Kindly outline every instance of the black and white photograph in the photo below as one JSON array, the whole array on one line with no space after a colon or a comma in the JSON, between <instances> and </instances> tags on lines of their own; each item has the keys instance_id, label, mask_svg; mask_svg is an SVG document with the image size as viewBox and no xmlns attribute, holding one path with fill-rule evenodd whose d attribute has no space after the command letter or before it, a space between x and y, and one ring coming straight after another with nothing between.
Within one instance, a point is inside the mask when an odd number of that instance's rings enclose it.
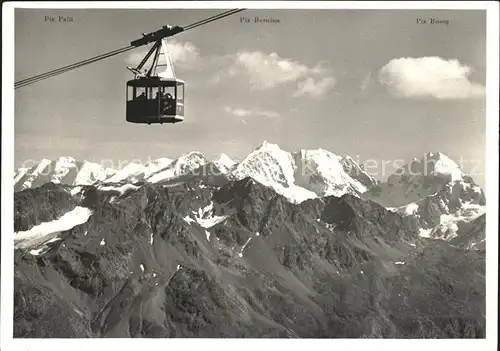
<instances>
[{"instance_id":1,"label":"black and white photograph","mask_svg":"<svg viewBox=\"0 0 500 351\"><path fill-rule=\"evenodd\" d=\"M498 2L427 3L387 2L207 2L95 2L13 2L3 17L3 35L12 46L3 48L3 100L9 104L2 108L2 259L1 350L60 350L97 348L246 349L324 348L376 350L442 348L444 344L420 344L417 339L446 339L456 348L496 349L497 333L498 201ZM366 339L386 339L396 344L377 344ZM109 340L104 345L78 339ZM282 339L303 339L296 346ZM232 343L216 344L222 338Z\"/></svg>"}]
</instances>

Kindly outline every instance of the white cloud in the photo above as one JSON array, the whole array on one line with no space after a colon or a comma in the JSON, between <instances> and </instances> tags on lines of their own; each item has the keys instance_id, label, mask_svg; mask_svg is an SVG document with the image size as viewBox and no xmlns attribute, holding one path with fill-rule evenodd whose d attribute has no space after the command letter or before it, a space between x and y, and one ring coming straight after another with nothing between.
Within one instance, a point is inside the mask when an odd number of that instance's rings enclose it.
<instances>
[{"instance_id":1,"label":"white cloud","mask_svg":"<svg viewBox=\"0 0 500 351\"><path fill-rule=\"evenodd\" d=\"M307 95L307 94L314 98L318 98L322 97L327 93L334 87L335 83L335 79L332 77L327 77L317 80L312 78L308 78L298 84L298 88L294 94L294 96L298 96Z\"/></svg>"},{"instance_id":2,"label":"white cloud","mask_svg":"<svg viewBox=\"0 0 500 351\"><path fill-rule=\"evenodd\" d=\"M201 56L198 48L190 42L168 41L169 50L174 66L186 70L195 70L204 74L204 82L210 86L214 86L228 81L228 79L234 78L241 81L252 90L266 90L282 86L291 87L294 91L293 96L302 96L306 95L316 98L322 97L332 89L336 82L331 71L324 62L318 62L315 66L311 67L290 59L281 57L276 53L267 54L260 51L249 52L243 51L233 54ZM141 47L126 57L126 64L133 65L139 64L149 49Z\"/></svg>"},{"instance_id":3,"label":"white cloud","mask_svg":"<svg viewBox=\"0 0 500 351\"><path fill-rule=\"evenodd\" d=\"M174 66L174 70L177 66L183 69L188 69L195 68L196 64L200 61L200 54L199 50L196 46L189 42L182 42L171 40L169 40L167 45L169 53L172 59ZM145 56L151 47L142 47L134 51L125 58L126 63L130 65L138 65L142 60ZM147 65L149 65L152 59L152 56L148 61Z\"/></svg>"},{"instance_id":4,"label":"white cloud","mask_svg":"<svg viewBox=\"0 0 500 351\"><path fill-rule=\"evenodd\" d=\"M257 114L262 116L271 118L275 117L279 117L279 113L278 113L274 111L257 111Z\"/></svg>"},{"instance_id":5,"label":"white cloud","mask_svg":"<svg viewBox=\"0 0 500 351\"><path fill-rule=\"evenodd\" d=\"M257 51L255 52L241 52L236 55L235 61L229 69L229 74L233 76L248 75L250 85L253 89L262 90L268 89L284 83L292 82L297 80L308 72L308 67L297 62L287 59L283 59L276 53L266 54Z\"/></svg>"},{"instance_id":6,"label":"white cloud","mask_svg":"<svg viewBox=\"0 0 500 351\"><path fill-rule=\"evenodd\" d=\"M235 108L228 106L227 106L223 109L228 113L238 117L246 117L252 115L256 116L260 116L272 118L275 117L279 117L278 113L274 111L264 110L252 109L252 110L241 108Z\"/></svg>"},{"instance_id":7,"label":"white cloud","mask_svg":"<svg viewBox=\"0 0 500 351\"><path fill-rule=\"evenodd\" d=\"M238 117L243 117L247 116L251 114L251 111L246 109L239 108L225 107L224 110L228 113L234 115Z\"/></svg>"},{"instance_id":8,"label":"white cloud","mask_svg":"<svg viewBox=\"0 0 500 351\"><path fill-rule=\"evenodd\" d=\"M251 90L265 90L284 85L296 84L296 90L293 96L309 95L313 97L321 97L335 86L335 80L328 68L324 67L323 62L320 62L313 67L309 67L296 61L286 58L282 58L276 53L267 54L259 51L252 52L240 52L236 54L233 61L228 70L229 77L244 77L249 83Z\"/></svg>"},{"instance_id":9,"label":"white cloud","mask_svg":"<svg viewBox=\"0 0 500 351\"><path fill-rule=\"evenodd\" d=\"M379 80L381 84L385 86L388 91L395 96L411 98L416 97L433 97L439 99L459 99L475 97L484 95L485 91L484 86L470 81L468 77L472 71L471 67L461 64L457 59L448 60L438 57L423 57L419 58L402 58L394 59L379 70Z\"/></svg>"},{"instance_id":10,"label":"white cloud","mask_svg":"<svg viewBox=\"0 0 500 351\"><path fill-rule=\"evenodd\" d=\"M173 61L178 62L182 64L195 64L200 59L200 55L199 50L196 46L189 42L182 43L178 42L169 42L169 51Z\"/></svg>"}]
</instances>

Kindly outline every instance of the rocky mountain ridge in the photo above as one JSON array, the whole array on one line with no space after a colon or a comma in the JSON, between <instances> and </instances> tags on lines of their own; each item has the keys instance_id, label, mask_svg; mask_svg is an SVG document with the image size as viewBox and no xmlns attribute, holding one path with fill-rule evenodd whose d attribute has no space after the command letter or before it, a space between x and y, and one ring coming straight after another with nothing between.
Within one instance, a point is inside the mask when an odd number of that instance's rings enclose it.
<instances>
[{"instance_id":1,"label":"rocky mountain ridge","mask_svg":"<svg viewBox=\"0 0 500 351\"><path fill-rule=\"evenodd\" d=\"M223 157L211 163L196 152L178 160L158 162L158 167L111 174L118 182L101 181L78 185L50 182L15 192L15 296L14 327L15 337L176 337L389 338L484 338L485 331L485 198L467 176L447 179L437 191L420 199L401 195L412 201L400 207L387 207L365 197L385 194L375 191L369 177L348 178L345 168L354 161L321 151L301 152L294 155L279 152L273 145L263 145L238 164ZM314 197L291 201L289 191L295 186L315 193ZM406 182L400 188L415 189ZM129 181L125 174L133 174L134 182ZM432 178L414 183L427 184Z\"/></svg>"},{"instance_id":2,"label":"rocky mountain ridge","mask_svg":"<svg viewBox=\"0 0 500 351\"><path fill-rule=\"evenodd\" d=\"M104 167L96 163L84 161L80 162L70 157L62 157L55 161L43 160L30 168L19 168L14 175L15 190L18 191L42 185L48 182L77 186L88 185L118 184L142 182L155 183L173 179L196 170L201 170L201 166L214 166L214 170L207 170L212 173L216 171L234 180L251 177L281 193L294 203L319 196L340 195L347 193L359 194L367 190L367 186L371 186L377 182L349 157L342 158L323 149L313 150L301 150L295 153L290 153L281 149L278 145L265 142L240 162L235 162L223 153L212 163L201 153L196 151L188 153L177 159L162 158L143 164L132 162L118 170Z\"/></svg>"}]
</instances>

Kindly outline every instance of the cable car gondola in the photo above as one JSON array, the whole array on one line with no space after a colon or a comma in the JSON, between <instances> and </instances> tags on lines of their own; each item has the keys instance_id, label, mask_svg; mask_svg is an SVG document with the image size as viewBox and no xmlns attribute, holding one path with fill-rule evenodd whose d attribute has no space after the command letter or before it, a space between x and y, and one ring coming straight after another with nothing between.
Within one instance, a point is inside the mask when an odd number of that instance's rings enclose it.
<instances>
[{"instance_id":1,"label":"cable car gondola","mask_svg":"<svg viewBox=\"0 0 500 351\"><path fill-rule=\"evenodd\" d=\"M135 74L135 78L127 82L126 121L132 123L151 124L176 123L184 121L185 81L176 78L172 61L167 49L167 38L158 39L137 67L137 68L126 67ZM141 70L151 56L153 56L151 67L147 70L141 72ZM163 68L163 72L157 72Z\"/></svg>"},{"instance_id":2,"label":"cable car gondola","mask_svg":"<svg viewBox=\"0 0 500 351\"><path fill-rule=\"evenodd\" d=\"M154 43L137 68L126 67L136 76L126 83L126 121L132 123L150 124L177 123L184 120L185 81L176 78L171 58L167 49L167 38L172 36L232 15L245 10L246 9L232 9L183 27L167 25L156 31L148 34L143 34L142 38L132 41L128 46L92 57L66 66L15 82L14 88L18 89L32 84L73 70L126 52L147 44ZM151 66L148 70L141 71L148 60L154 54ZM165 71L157 73L157 68L165 67Z\"/></svg>"}]
</instances>

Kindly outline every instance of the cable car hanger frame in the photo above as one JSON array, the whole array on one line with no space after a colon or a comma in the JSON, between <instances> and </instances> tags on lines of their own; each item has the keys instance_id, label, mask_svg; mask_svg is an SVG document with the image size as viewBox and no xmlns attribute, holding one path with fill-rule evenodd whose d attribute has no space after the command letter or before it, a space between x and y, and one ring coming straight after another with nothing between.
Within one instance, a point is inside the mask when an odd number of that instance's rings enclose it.
<instances>
[{"instance_id":1,"label":"cable car hanger frame","mask_svg":"<svg viewBox=\"0 0 500 351\"><path fill-rule=\"evenodd\" d=\"M127 67L130 71L136 75L136 78L140 78L143 77L148 78L152 77L156 73L156 69L158 65L158 61L161 53L162 47L162 42L166 42L166 38L161 38L157 40L136 68L128 66ZM148 60L153 54L154 53L153 60L149 69L145 74L141 72L142 68L144 67ZM175 73L171 59L167 52L163 53L167 56L167 64L170 64L173 74L175 79Z\"/></svg>"}]
</instances>

